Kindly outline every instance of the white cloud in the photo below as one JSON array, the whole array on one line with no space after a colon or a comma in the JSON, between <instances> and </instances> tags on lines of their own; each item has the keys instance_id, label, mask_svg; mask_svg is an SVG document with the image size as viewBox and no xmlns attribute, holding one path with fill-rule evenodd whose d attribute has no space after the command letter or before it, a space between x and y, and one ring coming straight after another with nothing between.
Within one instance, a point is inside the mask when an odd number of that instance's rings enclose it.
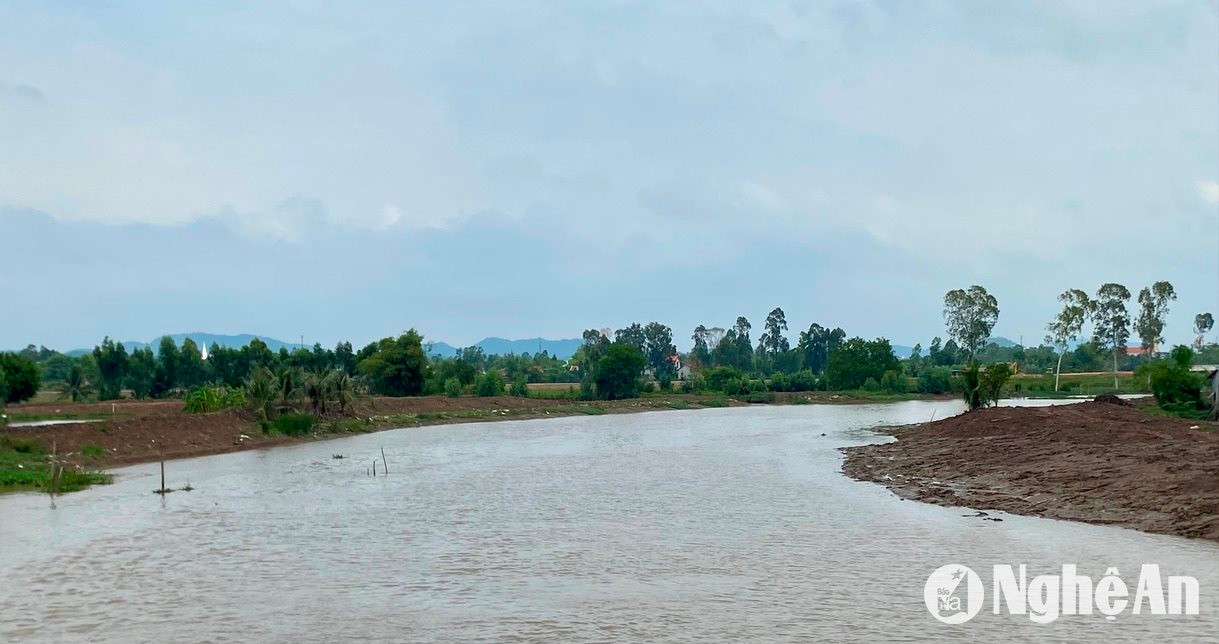
<instances>
[{"instance_id":1,"label":"white cloud","mask_svg":"<svg viewBox=\"0 0 1219 644\"><path fill-rule=\"evenodd\" d=\"M1200 198L1206 203L1212 205L1219 205L1219 182L1211 180L1200 180L1197 184L1197 191Z\"/></svg>"}]
</instances>

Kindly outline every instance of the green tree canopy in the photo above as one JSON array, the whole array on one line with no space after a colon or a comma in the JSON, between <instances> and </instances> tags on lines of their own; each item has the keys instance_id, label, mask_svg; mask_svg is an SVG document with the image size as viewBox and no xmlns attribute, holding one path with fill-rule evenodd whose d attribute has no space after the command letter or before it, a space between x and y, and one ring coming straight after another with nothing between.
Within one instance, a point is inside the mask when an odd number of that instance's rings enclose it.
<instances>
[{"instance_id":1,"label":"green tree canopy","mask_svg":"<svg viewBox=\"0 0 1219 644\"><path fill-rule=\"evenodd\" d=\"M1163 340L1163 334L1169 303L1177 298L1175 291L1171 284L1166 281L1157 281L1150 288L1144 287L1138 294L1139 314L1134 326L1140 338L1142 348L1150 355Z\"/></svg>"},{"instance_id":2,"label":"green tree canopy","mask_svg":"<svg viewBox=\"0 0 1219 644\"><path fill-rule=\"evenodd\" d=\"M840 328L830 329L815 323L810 326L808 330L800 333L796 351L800 354L803 367L817 373L821 373L825 370L829 356L842 342L845 337L845 332Z\"/></svg>"},{"instance_id":3,"label":"green tree canopy","mask_svg":"<svg viewBox=\"0 0 1219 644\"><path fill-rule=\"evenodd\" d=\"M41 376L39 368L33 360L13 353L0 353L0 370L3 374L0 386L4 393L3 401L9 403L21 402L32 398L36 395L41 384Z\"/></svg>"},{"instance_id":4,"label":"green tree canopy","mask_svg":"<svg viewBox=\"0 0 1219 644\"><path fill-rule=\"evenodd\" d=\"M955 289L945 294L943 312L949 336L965 349L971 361L975 360L978 349L984 347L999 316L999 311L996 298L982 286L974 285L966 289Z\"/></svg>"},{"instance_id":5,"label":"green tree canopy","mask_svg":"<svg viewBox=\"0 0 1219 644\"><path fill-rule=\"evenodd\" d=\"M360 372L369 378L371 388L374 392L391 396L421 395L429 370L429 364L422 347L422 336L413 328L397 338L385 338L379 341L376 351L369 357L360 362L358 368Z\"/></svg>"},{"instance_id":6,"label":"green tree canopy","mask_svg":"<svg viewBox=\"0 0 1219 644\"><path fill-rule=\"evenodd\" d=\"M868 341L856 337L848 339L830 354L826 370L826 377L829 387L836 390L859 389L870 377L879 383L886 371L899 371L901 367L899 361L894 354L890 342L884 338Z\"/></svg>"},{"instance_id":7,"label":"green tree canopy","mask_svg":"<svg viewBox=\"0 0 1219 644\"><path fill-rule=\"evenodd\" d=\"M645 357L630 343L616 341L610 345L605 355L599 360L595 377L596 396L603 399L612 400L635 397L638 393L639 376L645 365Z\"/></svg>"},{"instance_id":8,"label":"green tree canopy","mask_svg":"<svg viewBox=\"0 0 1219 644\"><path fill-rule=\"evenodd\" d=\"M1194 344L1195 351L1201 351L1205 343L1205 334L1209 332L1213 327L1214 323L1213 315L1208 312L1197 314L1194 319L1194 332L1196 336Z\"/></svg>"},{"instance_id":9,"label":"green tree canopy","mask_svg":"<svg viewBox=\"0 0 1219 644\"><path fill-rule=\"evenodd\" d=\"M122 387L127 374L128 364L128 356L124 346L120 343L116 343L108 337L104 337L102 344L94 348L93 355L99 371L100 380L98 384L99 396L104 400L116 399L120 396Z\"/></svg>"},{"instance_id":10,"label":"green tree canopy","mask_svg":"<svg viewBox=\"0 0 1219 644\"><path fill-rule=\"evenodd\" d=\"M1099 288L1093 301L1090 313L1094 323L1092 343L1100 350L1111 352L1114 382L1114 388L1118 389L1118 355L1126 348L1130 333L1130 317L1126 307L1131 295L1129 290L1121 284L1113 283L1106 283Z\"/></svg>"},{"instance_id":11,"label":"green tree canopy","mask_svg":"<svg viewBox=\"0 0 1219 644\"><path fill-rule=\"evenodd\" d=\"M660 380L671 379L675 374L675 369L670 357L676 354L677 350L672 340L672 332L671 328L658 322L652 322L644 327L645 350L644 352L647 366L651 368L654 377Z\"/></svg>"}]
</instances>

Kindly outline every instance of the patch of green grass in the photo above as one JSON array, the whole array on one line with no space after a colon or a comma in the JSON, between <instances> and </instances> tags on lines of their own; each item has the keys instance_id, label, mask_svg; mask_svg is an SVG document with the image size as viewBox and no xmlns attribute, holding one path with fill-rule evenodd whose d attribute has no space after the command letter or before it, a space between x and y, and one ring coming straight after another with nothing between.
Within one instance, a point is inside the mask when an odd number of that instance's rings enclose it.
<instances>
[{"instance_id":1,"label":"patch of green grass","mask_svg":"<svg viewBox=\"0 0 1219 644\"><path fill-rule=\"evenodd\" d=\"M606 408L596 405L587 404L583 405L565 405L548 408L547 410L553 413L568 414L599 415L607 413Z\"/></svg>"},{"instance_id":2,"label":"patch of green grass","mask_svg":"<svg viewBox=\"0 0 1219 644\"><path fill-rule=\"evenodd\" d=\"M336 419L324 423L319 426L320 431L328 433L365 433L374 431L375 427L374 423L368 419Z\"/></svg>"},{"instance_id":3,"label":"patch of green grass","mask_svg":"<svg viewBox=\"0 0 1219 644\"><path fill-rule=\"evenodd\" d=\"M528 398L555 400L577 400L580 396L580 385L576 383L572 383L569 387L565 388L552 387L542 388L530 388L528 391Z\"/></svg>"},{"instance_id":4,"label":"patch of green grass","mask_svg":"<svg viewBox=\"0 0 1219 644\"><path fill-rule=\"evenodd\" d=\"M48 456L35 439L25 439L6 436L0 436L0 493L18 491L48 491L52 482ZM76 491L92 485L111 483L112 476L98 471L82 470L69 466L64 468L58 484L58 491L62 493Z\"/></svg>"},{"instance_id":5,"label":"patch of green grass","mask_svg":"<svg viewBox=\"0 0 1219 644\"><path fill-rule=\"evenodd\" d=\"M307 414L285 414L276 418L270 425L270 429L275 432L290 436L301 436L309 434L312 431L314 423L314 418Z\"/></svg>"},{"instance_id":6,"label":"patch of green grass","mask_svg":"<svg viewBox=\"0 0 1219 644\"><path fill-rule=\"evenodd\" d=\"M8 422L12 423L17 422L33 422L53 420L93 420L100 421L125 416L121 414L112 416L108 414L102 415L97 414L63 413L31 413L13 412L8 414Z\"/></svg>"},{"instance_id":7,"label":"patch of green grass","mask_svg":"<svg viewBox=\"0 0 1219 644\"><path fill-rule=\"evenodd\" d=\"M94 460L102 458L106 455L106 450L96 443L87 443L82 446L80 452L81 456L87 459Z\"/></svg>"},{"instance_id":8,"label":"patch of green grass","mask_svg":"<svg viewBox=\"0 0 1219 644\"><path fill-rule=\"evenodd\" d=\"M729 400L723 394L718 396L711 396L698 401L699 405L704 407L719 408L731 406Z\"/></svg>"},{"instance_id":9,"label":"patch of green grass","mask_svg":"<svg viewBox=\"0 0 1219 644\"><path fill-rule=\"evenodd\" d=\"M1104 393L1151 393L1146 378L1133 375L1118 375L1118 389L1114 390L1112 374L1075 374L1065 373L1061 376L1058 392L1054 391L1054 376L1042 374L1020 374L1013 377L1006 385L1005 394L1024 397L1062 398L1072 396L1092 396Z\"/></svg>"}]
</instances>

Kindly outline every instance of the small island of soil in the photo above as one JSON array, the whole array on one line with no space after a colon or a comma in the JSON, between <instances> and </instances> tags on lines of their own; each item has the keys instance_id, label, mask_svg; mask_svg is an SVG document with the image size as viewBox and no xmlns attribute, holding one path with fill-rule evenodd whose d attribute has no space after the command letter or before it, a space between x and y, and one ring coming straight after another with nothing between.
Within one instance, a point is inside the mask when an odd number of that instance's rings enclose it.
<instances>
[{"instance_id":1,"label":"small island of soil","mask_svg":"<svg viewBox=\"0 0 1219 644\"><path fill-rule=\"evenodd\" d=\"M1219 540L1219 428L1214 424L1152 415L1113 400L1039 407L994 407L920 425L885 429L897 442L845 449L844 473L853 478L883 484L901 497L930 503L1127 527L1150 532Z\"/></svg>"}]
</instances>

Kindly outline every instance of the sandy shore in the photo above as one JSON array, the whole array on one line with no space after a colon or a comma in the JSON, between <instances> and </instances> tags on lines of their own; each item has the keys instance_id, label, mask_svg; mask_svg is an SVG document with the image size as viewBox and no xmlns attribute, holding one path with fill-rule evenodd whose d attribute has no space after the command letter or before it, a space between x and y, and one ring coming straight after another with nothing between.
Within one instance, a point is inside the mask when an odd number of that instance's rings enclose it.
<instances>
[{"instance_id":1,"label":"sandy shore","mask_svg":"<svg viewBox=\"0 0 1219 644\"><path fill-rule=\"evenodd\" d=\"M987 409L921 425L886 429L897 442L845 449L844 472L855 479L883 484L900 496L924 502L1128 527L1150 532L1219 540L1219 425L1153 415L1128 406L1098 402L1043 407L1003 407Z\"/></svg>"}]
</instances>

